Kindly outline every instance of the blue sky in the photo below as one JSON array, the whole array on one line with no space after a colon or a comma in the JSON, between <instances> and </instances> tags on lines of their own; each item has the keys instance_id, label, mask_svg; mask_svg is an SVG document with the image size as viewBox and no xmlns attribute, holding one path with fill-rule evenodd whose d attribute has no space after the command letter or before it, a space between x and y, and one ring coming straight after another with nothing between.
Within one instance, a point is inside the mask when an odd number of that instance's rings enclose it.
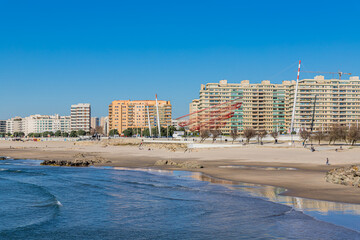
<instances>
[{"instance_id":1,"label":"blue sky","mask_svg":"<svg viewBox=\"0 0 360 240\"><path fill-rule=\"evenodd\" d=\"M343 71L359 75L360 51L359 4L355 1L189 1L57 1L26 1L0 0L0 109L0 119L33 114L70 114L70 105L81 102L92 103L93 116L106 116L108 104L117 99L153 99L156 92L160 99L172 101L174 118L187 113L189 101L198 97L200 84L226 79L230 82L238 82L245 79L256 82L266 79L276 82L296 78L297 61L301 58L305 70L322 71ZM304 73L301 77L313 77Z\"/></svg>"}]
</instances>

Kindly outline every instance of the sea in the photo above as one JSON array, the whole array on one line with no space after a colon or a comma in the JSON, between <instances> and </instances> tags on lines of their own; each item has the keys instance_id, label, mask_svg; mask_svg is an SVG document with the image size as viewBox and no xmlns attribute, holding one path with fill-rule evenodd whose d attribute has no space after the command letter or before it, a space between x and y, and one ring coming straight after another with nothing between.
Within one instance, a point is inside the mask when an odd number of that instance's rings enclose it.
<instances>
[{"instance_id":1,"label":"sea","mask_svg":"<svg viewBox=\"0 0 360 240\"><path fill-rule=\"evenodd\" d=\"M201 174L182 171L165 171L149 169L135 169L100 167L77 168L67 167L41 166L38 160L16 160L8 159L0 162L0 239L177 239L360 239L360 205L345 204L281 196L282 189L272 187L247 184L237 184L210 178Z\"/></svg>"}]
</instances>

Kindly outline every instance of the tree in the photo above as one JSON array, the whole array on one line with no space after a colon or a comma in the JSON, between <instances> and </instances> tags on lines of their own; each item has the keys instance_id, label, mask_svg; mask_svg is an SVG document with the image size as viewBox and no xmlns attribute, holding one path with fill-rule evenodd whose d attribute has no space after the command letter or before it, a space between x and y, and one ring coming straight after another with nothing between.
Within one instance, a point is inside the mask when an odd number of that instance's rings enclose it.
<instances>
[{"instance_id":1,"label":"tree","mask_svg":"<svg viewBox=\"0 0 360 240\"><path fill-rule=\"evenodd\" d=\"M358 128L356 126L352 125L348 131L347 134L347 139L349 143L353 146L360 138L360 132Z\"/></svg>"},{"instance_id":2,"label":"tree","mask_svg":"<svg viewBox=\"0 0 360 240\"><path fill-rule=\"evenodd\" d=\"M57 130L55 133L55 137L61 137L62 134L60 130Z\"/></svg>"},{"instance_id":3,"label":"tree","mask_svg":"<svg viewBox=\"0 0 360 240\"><path fill-rule=\"evenodd\" d=\"M256 131L252 128L246 128L245 130L244 128L243 135L247 140L247 143L249 143L250 139L254 137L255 137L256 133Z\"/></svg>"},{"instance_id":4,"label":"tree","mask_svg":"<svg viewBox=\"0 0 360 240\"><path fill-rule=\"evenodd\" d=\"M95 128L92 128L91 126L89 134L92 136L96 134L96 132Z\"/></svg>"},{"instance_id":5,"label":"tree","mask_svg":"<svg viewBox=\"0 0 360 240\"><path fill-rule=\"evenodd\" d=\"M150 136L149 129L147 128L145 128L142 133L144 135L142 136L149 137Z\"/></svg>"},{"instance_id":6,"label":"tree","mask_svg":"<svg viewBox=\"0 0 360 240\"><path fill-rule=\"evenodd\" d=\"M104 130L102 126L96 126L95 129L96 133L101 134L107 134L103 132L105 131Z\"/></svg>"},{"instance_id":7,"label":"tree","mask_svg":"<svg viewBox=\"0 0 360 240\"><path fill-rule=\"evenodd\" d=\"M45 137L54 136L54 133L51 131L46 131L42 133L42 136Z\"/></svg>"},{"instance_id":8,"label":"tree","mask_svg":"<svg viewBox=\"0 0 360 240\"><path fill-rule=\"evenodd\" d=\"M262 139L266 137L268 134L266 130L260 130L257 132L258 142L260 141L262 144Z\"/></svg>"},{"instance_id":9,"label":"tree","mask_svg":"<svg viewBox=\"0 0 360 240\"><path fill-rule=\"evenodd\" d=\"M179 128L179 131L184 131L184 136L187 136L187 133L184 127Z\"/></svg>"},{"instance_id":10,"label":"tree","mask_svg":"<svg viewBox=\"0 0 360 240\"><path fill-rule=\"evenodd\" d=\"M205 130L201 130L200 133L200 138L201 138L200 142L204 142L208 137L209 139L210 134L209 130L203 129Z\"/></svg>"},{"instance_id":11,"label":"tree","mask_svg":"<svg viewBox=\"0 0 360 240\"><path fill-rule=\"evenodd\" d=\"M62 135L62 137L69 137L69 134L67 132L63 132Z\"/></svg>"},{"instance_id":12,"label":"tree","mask_svg":"<svg viewBox=\"0 0 360 240\"><path fill-rule=\"evenodd\" d=\"M335 125L333 125L330 130L328 135L329 137L329 143L330 145L332 141L333 143L334 145L337 139L338 141L339 135L338 137L337 126Z\"/></svg>"},{"instance_id":13,"label":"tree","mask_svg":"<svg viewBox=\"0 0 360 240\"><path fill-rule=\"evenodd\" d=\"M123 133L125 137L131 137L133 134L133 129L129 128L128 128L124 130Z\"/></svg>"},{"instance_id":14,"label":"tree","mask_svg":"<svg viewBox=\"0 0 360 240\"><path fill-rule=\"evenodd\" d=\"M346 127L342 126L338 124L337 125L333 125L329 133L329 143L330 145L332 141L334 145L337 140L342 140L346 141L347 134L347 130Z\"/></svg>"},{"instance_id":15,"label":"tree","mask_svg":"<svg viewBox=\"0 0 360 240\"><path fill-rule=\"evenodd\" d=\"M70 137L78 137L77 131L71 131L70 133Z\"/></svg>"},{"instance_id":16,"label":"tree","mask_svg":"<svg viewBox=\"0 0 360 240\"><path fill-rule=\"evenodd\" d=\"M230 133L230 135L232 139L232 145L234 141L239 137L239 133L237 129L238 128L233 128Z\"/></svg>"},{"instance_id":17,"label":"tree","mask_svg":"<svg viewBox=\"0 0 360 240\"><path fill-rule=\"evenodd\" d=\"M113 136L112 137L115 135L119 135L119 133L117 129L111 129L109 132L109 136Z\"/></svg>"},{"instance_id":18,"label":"tree","mask_svg":"<svg viewBox=\"0 0 360 240\"><path fill-rule=\"evenodd\" d=\"M318 141L319 146L321 144L321 140L323 140L326 136L326 134L321 131L317 131L319 132L315 132L313 135L313 139Z\"/></svg>"},{"instance_id":19,"label":"tree","mask_svg":"<svg viewBox=\"0 0 360 240\"><path fill-rule=\"evenodd\" d=\"M34 133L34 137L37 138L41 137L42 136L41 133Z\"/></svg>"},{"instance_id":20,"label":"tree","mask_svg":"<svg viewBox=\"0 0 360 240\"><path fill-rule=\"evenodd\" d=\"M299 133L301 138L302 140L303 138L303 144L305 144L306 140L310 138L310 132L305 129L301 129Z\"/></svg>"},{"instance_id":21,"label":"tree","mask_svg":"<svg viewBox=\"0 0 360 240\"><path fill-rule=\"evenodd\" d=\"M347 139L347 128L344 126L339 126L338 132L339 138L339 139L345 141L346 143Z\"/></svg>"},{"instance_id":22,"label":"tree","mask_svg":"<svg viewBox=\"0 0 360 240\"><path fill-rule=\"evenodd\" d=\"M24 137L25 135L25 133L23 132L14 132L13 136L14 134L14 137Z\"/></svg>"},{"instance_id":23,"label":"tree","mask_svg":"<svg viewBox=\"0 0 360 240\"><path fill-rule=\"evenodd\" d=\"M167 136L171 136L171 138L176 130L176 127L174 126L168 126L167 129L167 133L166 131Z\"/></svg>"},{"instance_id":24,"label":"tree","mask_svg":"<svg viewBox=\"0 0 360 240\"><path fill-rule=\"evenodd\" d=\"M221 130L219 129L214 129L210 130L210 132L211 136L212 134L213 143L214 143L217 137L221 135Z\"/></svg>"},{"instance_id":25,"label":"tree","mask_svg":"<svg viewBox=\"0 0 360 240\"><path fill-rule=\"evenodd\" d=\"M80 136L85 136L86 134L87 133L83 130L81 129L77 131L77 135Z\"/></svg>"},{"instance_id":26,"label":"tree","mask_svg":"<svg viewBox=\"0 0 360 240\"><path fill-rule=\"evenodd\" d=\"M279 133L278 131L274 131L270 133L271 137L274 139L274 143L278 142L277 141L277 140Z\"/></svg>"},{"instance_id":27,"label":"tree","mask_svg":"<svg viewBox=\"0 0 360 240\"><path fill-rule=\"evenodd\" d=\"M27 136L31 138L34 137L34 133L29 133Z\"/></svg>"}]
</instances>

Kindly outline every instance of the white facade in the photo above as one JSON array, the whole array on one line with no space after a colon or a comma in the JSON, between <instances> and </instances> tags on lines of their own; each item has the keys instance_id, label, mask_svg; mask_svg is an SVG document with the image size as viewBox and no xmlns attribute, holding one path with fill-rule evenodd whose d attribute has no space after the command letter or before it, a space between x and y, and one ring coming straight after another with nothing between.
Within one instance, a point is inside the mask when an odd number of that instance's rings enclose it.
<instances>
[{"instance_id":1,"label":"white facade","mask_svg":"<svg viewBox=\"0 0 360 240\"><path fill-rule=\"evenodd\" d=\"M70 116L60 116L56 114L57 115L32 115L28 117L24 118L24 132L26 136L30 133L40 133L48 131L54 132L54 133L59 130L62 132L70 132Z\"/></svg>"},{"instance_id":2,"label":"white facade","mask_svg":"<svg viewBox=\"0 0 360 240\"><path fill-rule=\"evenodd\" d=\"M101 117L100 120L100 125L103 129L103 133L104 135L108 135L109 129L109 117L107 116L105 117Z\"/></svg>"},{"instance_id":3,"label":"white facade","mask_svg":"<svg viewBox=\"0 0 360 240\"><path fill-rule=\"evenodd\" d=\"M15 118L8 119L6 122L6 133L9 133L14 134L14 132L24 132L24 119L20 117L13 117Z\"/></svg>"},{"instance_id":4,"label":"white facade","mask_svg":"<svg viewBox=\"0 0 360 240\"><path fill-rule=\"evenodd\" d=\"M70 132L70 116L48 115L42 115L36 114L38 115L32 115L24 118L18 117L12 118L6 121L6 133L14 134L16 132L24 132L26 136L30 133L40 133L48 131L55 132L59 130L63 132Z\"/></svg>"},{"instance_id":5,"label":"white facade","mask_svg":"<svg viewBox=\"0 0 360 240\"><path fill-rule=\"evenodd\" d=\"M91 123L91 108L90 104L89 104L80 103L75 105L71 105L71 130L77 131L78 130L83 130L88 132L90 131Z\"/></svg>"}]
</instances>

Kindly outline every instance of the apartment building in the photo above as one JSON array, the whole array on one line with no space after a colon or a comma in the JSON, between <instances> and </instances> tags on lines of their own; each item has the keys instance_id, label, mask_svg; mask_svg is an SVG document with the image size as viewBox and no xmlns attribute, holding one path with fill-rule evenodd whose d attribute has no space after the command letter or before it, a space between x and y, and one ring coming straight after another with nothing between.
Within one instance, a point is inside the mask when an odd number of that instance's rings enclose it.
<instances>
[{"instance_id":1,"label":"apartment building","mask_svg":"<svg viewBox=\"0 0 360 240\"><path fill-rule=\"evenodd\" d=\"M109 117L107 116L105 117L101 117L100 120L100 126L102 127L103 133L103 134L108 135L109 129Z\"/></svg>"},{"instance_id":2,"label":"apartment building","mask_svg":"<svg viewBox=\"0 0 360 240\"><path fill-rule=\"evenodd\" d=\"M62 132L70 132L70 116L59 116L58 114L52 115L41 115L37 114L33 115L23 118L19 117L12 118L6 121L6 133L10 132L12 134L15 132L24 132L26 136L30 133L40 133L48 131L55 132L59 130Z\"/></svg>"},{"instance_id":3,"label":"apartment building","mask_svg":"<svg viewBox=\"0 0 360 240\"><path fill-rule=\"evenodd\" d=\"M6 133L9 133L14 134L16 132L24 132L24 122L23 118L19 117L13 117L15 118L8 119L6 122Z\"/></svg>"},{"instance_id":4,"label":"apartment building","mask_svg":"<svg viewBox=\"0 0 360 240\"><path fill-rule=\"evenodd\" d=\"M5 133L6 131L6 120L0 120L0 133Z\"/></svg>"},{"instance_id":5,"label":"apartment building","mask_svg":"<svg viewBox=\"0 0 360 240\"><path fill-rule=\"evenodd\" d=\"M117 100L112 102L109 106L109 130L116 129L121 133L128 128L139 128L143 129L148 127L148 120L150 120L151 127L157 126L157 115L156 104L155 100L139 100L135 101L125 100ZM160 123L161 126L171 126L172 107L170 101L159 100L158 103Z\"/></svg>"},{"instance_id":6,"label":"apartment building","mask_svg":"<svg viewBox=\"0 0 360 240\"><path fill-rule=\"evenodd\" d=\"M354 124L358 125L360 118L360 81L358 76L351 77L347 80L331 79L325 79L324 76L317 76L313 79L303 79L299 81L297 100L295 111L294 129L297 131L302 128L310 129L313 121L313 128L317 131L325 131L335 124L340 124L346 126ZM287 87L286 125L289 127L291 122L291 115L295 89L295 81L290 83L286 83ZM314 115L314 121L312 119Z\"/></svg>"},{"instance_id":7,"label":"apartment building","mask_svg":"<svg viewBox=\"0 0 360 240\"><path fill-rule=\"evenodd\" d=\"M80 104L71 105L71 130L73 131L83 130L87 132L91 131L90 130L91 124L91 105L87 103L78 103Z\"/></svg>"},{"instance_id":8,"label":"apartment building","mask_svg":"<svg viewBox=\"0 0 360 240\"><path fill-rule=\"evenodd\" d=\"M275 129L284 130L285 126L285 94L283 84L272 84L267 79L258 84L250 84L249 80L244 80L239 83L228 83L227 80L222 80L218 83L209 83L201 86L199 99L193 100L189 107L191 112L215 106L222 103L233 100L242 102L242 107L238 110L235 111L233 118L226 120L228 122L221 129L224 134L229 134L232 129L236 128L240 131L249 127L259 130L264 129L268 131L272 131Z\"/></svg>"},{"instance_id":9,"label":"apartment building","mask_svg":"<svg viewBox=\"0 0 360 240\"><path fill-rule=\"evenodd\" d=\"M42 133L48 131L54 132L58 131L65 132L70 132L70 125L71 123L70 116L59 116L58 114L52 115L42 115L36 114L38 115L33 115L23 118L24 133L27 135L30 133Z\"/></svg>"},{"instance_id":10,"label":"apartment building","mask_svg":"<svg viewBox=\"0 0 360 240\"><path fill-rule=\"evenodd\" d=\"M96 127L100 126L100 119L97 117L91 117L91 128L95 129Z\"/></svg>"},{"instance_id":11,"label":"apartment building","mask_svg":"<svg viewBox=\"0 0 360 240\"><path fill-rule=\"evenodd\" d=\"M242 102L242 107L234 112L234 117L228 120L225 126L221 129L224 134L229 134L232 128L236 128L240 131L246 128L252 128L256 130L276 131L288 132L290 127L295 93L296 81L284 81L278 84L274 84L267 80L262 81L261 83L251 84L248 80L244 80L239 83L228 83L227 80L222 80L218 83L209 83L205 85L201 85L199 99L194 99L189 106L190 113L199 110L214 106L224 102L237 99L236 101ZM326 80L323 76L317 76L313 79L303 79L299 81L298 93L295 113L294 130L298 131L302 128L307 129L311 128L313 112L314 118L313 126L315 130L325 130L337 123L345 125L353 124L357 124L360 116L360 84L359 77L355 76L348 80L330 79Z\"/></svg>"}]
</instances>

